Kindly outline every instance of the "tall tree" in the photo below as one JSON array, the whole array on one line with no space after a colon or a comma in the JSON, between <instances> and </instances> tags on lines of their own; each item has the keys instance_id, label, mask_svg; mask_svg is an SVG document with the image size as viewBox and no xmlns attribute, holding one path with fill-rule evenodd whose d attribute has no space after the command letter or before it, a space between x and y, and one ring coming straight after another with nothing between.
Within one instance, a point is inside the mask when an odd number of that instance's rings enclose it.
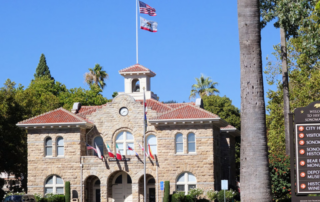
<instances>
[{"instance_id":1,"label":"tall tree","mask_svg":"<svg viewBox=\"0 0 320 202\"><path fill-rule=\"evenodd\" d=\"M219 84L217 82L213 82L211 78L209 77L205 77L203 74L199 77L201 78L195 78L197 82L197 83L192 85L192 88L189 99L190 98L192 98L196 97L197 94L199 94L201 98L205 95L212 95L215 93L219 93L219 91L215 86Z\"/></svg>"},{"instance_id":2,"label":"tall tree","mask_svg":"<svg viewBox=\"0 0 320 202\"><path fill-rule=\"evenodd\" d=\"M39 63L36 69L36 73L34 75L35 78L46 76L47 76L51 79L54 80L54 79L51 75L49 68L46 61L45 55L42 52Z\"/></svg>"},{"instance_id":3,"label":"tall tree","mask_svg":"<svg viewBox=\"0 0 320 202\"><path fill-rule=\"evenodd\" d=\"M290 105L289 100L289 79L288 74L287 51L286 45L287 39L291 36L296 37L298 33L297 32L299 28L299 22L303 19L308 16L309 11L308 11L317 0L306 0L302 1L298 0L293 1L283 0L260 0L260 11L262 15L262 20L261 25L262 28L269 22L275 18L278 20L274 24L275 28L280 28L281 49L282 69L283 102L284 102L283 108L285 128L286 146L286 154L290 156L290 145L289 122Z\"/></svg>"},{"instance_id":4,"label":"tall tree","mask_svg":"<svg viewBox=\"0 0 320 202\"><path fill-rule=\"evenodd\" d=\"M85 82L89 84L90 85L94 84L95 85L96 85L102 89L105 87L106 83L103 80L108 78L108 73L107 75L106 71L102 70L103 67L98 64L96 64L94 68L89 68L89 72L85 74Z\"/></svg>"},{"instance_id":5,"label":"tall tree","mask_svg":"<svg viewBox=\"0 0 320 202\"><path fill-rule=\"evenodd\" d=\"M241 166L240 170L241 184L241 201L250 202L257 201L264 202L268 202L272 201L271 193L267 146L266 131L265 108L264 93L262 71L261 46L260 14L259 7L259 0L238 0L238 25L239 31L240 53L241 83L241 158Z\"/></svg>"}]
</instances>

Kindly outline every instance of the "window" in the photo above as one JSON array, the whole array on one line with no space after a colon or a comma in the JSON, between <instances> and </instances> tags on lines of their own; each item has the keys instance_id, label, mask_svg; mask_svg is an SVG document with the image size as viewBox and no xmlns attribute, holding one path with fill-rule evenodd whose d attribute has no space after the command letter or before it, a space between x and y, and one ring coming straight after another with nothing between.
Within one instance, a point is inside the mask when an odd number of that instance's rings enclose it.
<instances>
[{"instance_id":1,"label":"window","mask_svg":"<svg viewBox=\"0 0 320 202\"><path fill-rule=\"evenodd\" d=\"M52 156L52 138L48 137L47 139L46 137L45 144L45 156Z\"/></svg>"},{"instance_id":2,"label":"window","mask_svg":"<svg viewBox=\"0 0 320 202\"><path fill-rule=\"evenodd\" d=\"M183 153L183 135L180 133L179 132L176 136L175 140L176 146L176 153Z\"/></svg>"},{"instance_id":3,"label":"window","mask_svg":"<svg viewBox=\"0 0 320 202\"><path fill-rule=\"evenodd\" d=\"M194 133L190 133L190 135L189 133L187 137L188 147L188 153L196 152L195 151L195 135Z\"/></svg>"},{"instance_id":4,"label":"window","mask_svg":"<svg viewBox=\"0 0 320 202\"><path fill-rule=\"evenodd\" d=\"M118 134L116 138L116 144L117 144L120 151L121 155L132 155L136 154L132 151L128 150L128 146L131 146L129 147L134 148L134 139L133 135L129 132L127 131L123 131Z\"/></svg>"},{"instance_id":5,"label":"window","mask_svg":"<svg viewBox=\"0 0 320 202\"><path fill-rule=\"evenodd\" d=\"M189 190L196 188L196 179L194 175L190 173L184 172L186 173L183 173L178 177L176 185L176 191L183 192L187 195Z\"/></svg>"},{"instance_id":6,"label":"window","mask_svg":"<svg viewBox=\"0 0 320 202\"><path fill-rule=\"evenodd\" d=\"M64 139L62 137L58 137L60 138L57 138L57 156L64 156Z\"/></svg>"},{"instance_id":7,"label":"window","mask_svg":"<svg viewBox=\"0 0 320 202\"><path fill-rule=\"evenodd\" d=\"M149 135L147 138L147 144L149 144L152 152L152 154L157 154L157 140L155 135Z\"/></svg>"},{"instance_id":8,"label":"window","mask_svg":"<svg viewBox=\"0 0 320 202\"><path fill-rule=\"evenodd\" d=\"M103 141L102 137L98 136L99 137L94 138L94 143L93 147L96 147L96 144L100 150L101 154L104 155L103 148ZM94 152L94 155L97 156L96 152Z\"/></svg>"},{"instance_id":9,"label":"window","mask_svg":"<svg viewBox=\"0 0 320 202\"><path fill-rule=\"evenodd\" d=\"M63 194L64 192L64 183L61 177L56 175L52 175L54 176L50 176L46 181L45 186L45 194L50 194L48 193L57 194Z\"/></svg>"}]
</instances>

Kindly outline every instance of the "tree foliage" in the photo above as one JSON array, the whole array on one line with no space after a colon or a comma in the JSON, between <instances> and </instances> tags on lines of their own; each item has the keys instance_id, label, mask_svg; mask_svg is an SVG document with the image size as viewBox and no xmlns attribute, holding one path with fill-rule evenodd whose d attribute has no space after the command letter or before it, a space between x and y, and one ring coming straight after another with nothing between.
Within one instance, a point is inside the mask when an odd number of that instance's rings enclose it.
<instances>
[{"instance_id":1,"label":"tree foliage","mask_svg":"<svg viewBox=\"0 0 320 202\"><path fill-rule=\"evenodd\" d=\"M218 95L212 95L210 96L204 96L203 99L204 109L218 115L220 117L225 120L230 124L240 130L241 125L240 122L240 110L232 104L232 102L228 97L224 96L225 97L221 97Z\"/></svg>"},{"instance_id":2,"label":"tree foliage","mask_svg":"<svg viewBox=\"0 0 320 202\"><path fill-rule=\"evenodd\" d=\"M104 68L98 64L96 64L94 68L89 68L89 72L85 74L85 82L89 84L91 87L91 85L95 85L102 89L105 87L106 83L103 81L108 78L108 73L107 75L106 71L102 70Z\"/></svg>"},{"instance_id":3,"label":"tree foliage","mask_svg":"<svg viewBox=\"0 0 320 202\"><path fill-rule=\"evenodd\" d=\"M46 59L44 54L41 54L39 63L36 69L36 73L34 75L35 78L42 77L42 76L46 76L51 79L54 80L54 79L51 75L49 68L47 64Z\"/></svg>"},{"instance_id":4,"label":"tree foliage","mask_svg":"<svg viewBox=\"0 0 320 202\"><path fill-rule=\"evenodd\" d=\"M20 177L21 172L25 177L27 174L27 136L25 131L17 127L15 124L25 118L25 110L15 98L21 89L21 87L15 88L15 83L8 79L5 83L4 87L0 88L0 141L1 145L0 150L0 171L4 171L8 173L13 173ZM25 185L25 181L23 184Z\"/></svg>"},{"instance_id":5,"label":"tree foliage","mask_svg":"<svg viewBox=\"0 0 320 202\"><path fill-rule=\"evenodd\" d=\"M300 21L295 22L299 27L296 38L290 38L287 45L288 55L287 53L288 63L290 105L291 113L297 108L306 106L313 101L320 100L320 63L319 59L320 55L319 46L320 35L319 18L319 13L316 9L312 10L315 4L314 1L308 1L311 9L307 17ZM268 61L265 73L267 74L269 84L276 84L277 89L268 91L267 96L269 99L267 107L268 114L266 118L267 122L270 173L272 178L272 191L274 200L286 198L290 195L290 177L289 159L285 154L285 145L284 128L282 83L280 79L277 75L281 74L280 51L280 45L274 46L274 54L275 62L267 58Z\"/></svg>"},{"instance_id":6,"label":"tree foliage","mask_svg":"<svg viewBox=\"0 0 320 202\"><path fill-rule=\"evenodd\" d=\"M190 93L190 97L188 98L195 98L197 94L201 97L202 97L205 95L212 95L215 93L219 93L219 91L215 86L219 84L217 82L213 82L211 78L210 77L206 77L203 75L201 75L200 78L195 78L197 82L197 83L192 85L192 89Z\"/></svg>"}]
</instances>

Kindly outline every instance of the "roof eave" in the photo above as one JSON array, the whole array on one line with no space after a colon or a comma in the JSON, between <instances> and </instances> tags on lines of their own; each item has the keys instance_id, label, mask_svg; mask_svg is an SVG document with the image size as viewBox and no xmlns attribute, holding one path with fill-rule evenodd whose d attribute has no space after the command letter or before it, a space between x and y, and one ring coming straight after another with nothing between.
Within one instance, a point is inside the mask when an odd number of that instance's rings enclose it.
<instances>
[{"instance_id":1,"label":"roof eave","mask_svg":"<svg viewBox=\"0 0 320 202\"><path fill-rule=\"evenodd\" d=\"M123 72L119 71L119 74L122 75L133 75L138 74L136 75L142 74L147 75L152 77L156 76L156 74L152 72L148 71L143 71L129 72Z\"/></svg>"},{"instance_id":2,"label":"roof eave","mask_svg":"<svg viewBox=\"0 0 320 202\"><path fill-rule=\"evenodd\" d=\"M15 124L19 127L24 128L41 128L52 127L50 128L59 127L84 127L89 128L93 126L93 124L86 122L63 122L61 123L38 123L20 124Z\"/></svg>"},{"instance_id":3,"label":"roof eave","mask_svg":"<svg viewBox=\"0 0 320 202\"><path fill-rule=\"evenodd\" d=\"M224 128L219 130L223 131L221 132L225 132L230 134L234 136L240 136L241 134L239 130L235 128Z\"/></svg>"},{"instance_id":4,"label":"roof eave","mask_svg":"<svg viewBox=\"0 0 320 202\"><path fill-rule=\"evenodd\" d=\"M149 120L147 121L151 124L159 125L157 124L175 124L180 123L185 124L187 121L187 123L191 123L195 124L196 123L202 123L202 124L206 123L213 124L216 126L220 127L224 127L228 125L228 123L224 120L220 118L194 118L190 119L155 119Z\"/></svg>"}]
</instances>

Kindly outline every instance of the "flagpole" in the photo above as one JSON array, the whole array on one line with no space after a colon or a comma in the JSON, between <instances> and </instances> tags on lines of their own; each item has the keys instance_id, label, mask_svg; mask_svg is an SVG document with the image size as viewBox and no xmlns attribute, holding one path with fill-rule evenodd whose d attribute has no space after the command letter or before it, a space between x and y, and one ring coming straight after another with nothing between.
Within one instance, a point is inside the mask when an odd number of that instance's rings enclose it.
<instances>
[{"instance_id":1,"label":"flagpole","mask_svg":"<svg viewBox=\"0 0 320 202\"><path fill-rule=\"evenodd\" d=\"M146 136L145 138L146 134L145 136L146 132L146 122L145 118L146 116L145 112L146 114L145 107L145 89L143 88L144 101L143 104L143 110L144 114L143 118L144 134L143 132L144 136L143 135L144 139L144 144L145 152L147 151L146 148ZM144 202L148 201L146 199L146 155L144 155Z\"/></svg>"},{"instance_id":2,"label":"flagpole","mask_svg":"<svg viewBox=\"0 0 320 202\"><path fill-rule=\"evenodd\" d=\"M136 0L136 64L138 64L138 0Z\"/></svg>"}]
</instances>

